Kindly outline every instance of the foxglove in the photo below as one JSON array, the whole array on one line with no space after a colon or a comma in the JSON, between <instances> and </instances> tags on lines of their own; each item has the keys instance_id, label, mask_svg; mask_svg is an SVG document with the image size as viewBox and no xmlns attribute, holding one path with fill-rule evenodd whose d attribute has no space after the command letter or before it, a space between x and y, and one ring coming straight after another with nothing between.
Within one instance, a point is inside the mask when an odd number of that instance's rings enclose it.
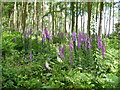
<instances>
[{"instance_id":1,"label":"foxglove","mask_svg":"<svg viewBox=\"0 0 120 90\"><path fill-rule=\"evenodd\" d=\"M76 41L76 33L75 31L72 35L73 42L74 41Z\"/></svg>"},{"instance_id":2,"label":"foxglove","mask_svg":"<svg viewBox=\"0 0 120 90\"><path fill-rule=\"evenodd\" d=\"M64 54L63 56L64 51L64 47L63 46L60 52L60 57L63 58L64 58Z\"/></svg>"},{"instance_id":3,"label":"foxglove","mask_svg":"<svg viewBox=\"0 0 120 90\"><path fill-rule=\"evenodd\" d=\"M31 51L29 56L30 60L32 60L32 53Z\"/></svg>"},{"instance_id":4,"label":"foxglove","mask_svg":"<svg viewBox=\"0 0 120 90\"><path fill-rule=\"evenodd\" d=\"M78 40L77 45L78 48L80 48L81 44L80 40Z\"/></svg>"},{"instance_id":5,"label":"foxglove","mask_svg":"<svg viewBox=\"0 0 120 90\"><path fill-rule=\"evenodd\" d=\"M41 42L43 43L45 40L45 36L43 34Z\"/></svg>"},{"instance_id":6,"label":"foxglove","mask_svg":"<svg viewBox=\"0 0 120 90\"><path fill-rule=\"evenodd\" d=\"M73 44L71 42L69 46L70 50L71 52L73 49Z\"/></svg>"},{"instance_id":7,"label":"foxglove","mask_svg":"<svg viewBox=\"0 0 120 90\"><path fill-rule=\"evenodd\" d=\"M45 65L48 70L52 69L50 68L48 62L46 61Z\"/></svg>"}]
</instances>

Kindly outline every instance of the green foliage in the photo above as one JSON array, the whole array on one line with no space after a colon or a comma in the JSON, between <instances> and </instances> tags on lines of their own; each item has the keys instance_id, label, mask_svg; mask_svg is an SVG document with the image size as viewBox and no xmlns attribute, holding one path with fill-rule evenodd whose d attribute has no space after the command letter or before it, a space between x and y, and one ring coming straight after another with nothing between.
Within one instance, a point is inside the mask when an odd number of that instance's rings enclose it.
<instances>
[{"instance_id":1,"label":"green foliage","mask_svg":"<svg viewBox=\"0 0 120 90\"><path fill-rule=\"evenodd\" d=\"M96 40L93 40L91 43L93 47L92 48L92 54L89 49L87 52L84 48L85 43L83 43L81 48L77 48L77 58L76 56L75 58L73 54L73 61L74 60L72 64L69 62L72 61L68 58L70 57L69 46L65 45L65 49L64 54L65 58L60 58L56 50L56 46L57 44L52 44L52 41L46 40L44 43L40 42L40 38L38 38L38 40L27 38L24 45L22 42L23 39L20 38L24 36L22 36L21 33L14 32L10 33L3 32L3 50L2 52L8 54L4 56L7 58L2 58L2 84L3 88L19 88L21 87L30 89L31 88L61 88L59 87L66 88L114 88L118 87L118 79L119 75L118 68L118 61L116 61L120 58L117 56L118 50L118 39L114 39L114 38L110 39L106 39L106 58L103 58L100 54L101 52L97 49ZM56 43L66 44L65 43L64 41L57 40L60 38L54 37L53 38L53 43L55 39ZM51 68L51 70L48 70L45 66L45 61L48 61L49 65ZM30 51L32 51L32 59L29 58ZM15 36L17 39L17 41L14 41ZM25 44L27 48L27 52L25 49ZM31 43L30 47L27 47L29 43L30 45ZM59 58L62 62L58 61Z\"/></svg>"}]
</instances>

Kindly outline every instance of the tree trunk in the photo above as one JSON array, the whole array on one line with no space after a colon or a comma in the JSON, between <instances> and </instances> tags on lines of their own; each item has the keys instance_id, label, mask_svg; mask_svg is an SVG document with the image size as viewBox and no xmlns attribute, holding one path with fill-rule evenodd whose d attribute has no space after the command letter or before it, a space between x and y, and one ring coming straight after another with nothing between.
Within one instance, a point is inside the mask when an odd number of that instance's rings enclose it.
<instances>
[{"instance_id":1,"label":"tree trunk","mask_svg":"<svg viewBox=\"0 0 120 90\"><path fill-rule=\"evenodd\" d=\"M67 11L67 2L65 2L65 23L64 21L65 25L64 23L65 27L64 25L65 29L65 33L67 33L66 27L66 23Z\"/></svg>"},{"instance_id":2,"label":"tree trunk","mask_svg":"<svg viewBox=\"0 0 120 90\"><path fill-rule=\"evenodd\" d=\"M81 15L81 33L82 31L82 15L83 17L82 12L83 12L82 9L82 2L80 5L81 11L80 9L81 13L80 11Z\"/></svg>"},{"instance_id":3,"label":"tree trunk","mask_svg":"<svg viewBox=\"0 0 120 90\"><path fill-rule=\"evenodd\" d=\"M34 2L34 9L33 22L33 29L36 29L36 0Z\"/></svg>"},{"instance_id":4,"label":"tree trunk","mask_svg":"<svg viewBox=\"0 0 120 90\"><path fill-rule=\"evenodd\" d=\"M103 2L100 2L100 16L99 27L98 36L101 37L102 37L102 18L103 6Z\"/></svg>"},{"instance_id":5,"label":"tree trunk","mask_svg":"<svg viewBox=\"0 0 120 90\"><path fill-rule=\"evenodd\" d=\"M17 2L17 28L19 32L19 13L18 10L19 12L19 7L18 6L19 2Z\"/></svg>"},{"instance_id":6,"label":"tree trunk","mask_svg":"<svg viewBox=\"0 0 120 90\"><path fill-rule=\"evenodd\" d=\"M23 33L24 33L26 25L26 6L27 2L23 2L22 11L22 23Z\"/></svg>"},{"instance_id":7,"label":"tree trunk","mask_svg":"<svg viewBox=\"0 0 120 90\"><path fill-rule=\"evenodd\" d=\"M106 23L107 21L105 20L108 20L106 16L107 7L105 7L104 16L104 33L106 37L106 33L107 29L106 31L107 27L106 25L108 24Z\"/></svg>"},{"instance_id":8,"label":"tree trunk","mask_svg":"<svg viewBox=\"0 0 120 90\"><path fill-rule=\"evenodd\" d=\"M78 2L76 2L76 34L78 31Z\"/></svg>"},{"instance_id":9,"label":"tree trunk","mask_svg":"<svg viewBox=\"0 0 120 90\"><path fill-rule=\"evenodd\" d=\"M37 8L36 7L37 19L37 32L39 29L39 10L40 12L39 7L40 3L38 1L36 6Z\"/></svg>"},{"instance_id":10,"label":"tree trunk","mask_svg":"<svg viewBox=\"0 0 120 90\"><path fill-rule=\"evenodd\" d=\"M55 31L54 30L54 6L53 4L52 11L52 34L53 36Z\"/></svg>"},{"instance_id":11,"label":"tree trunk","mask_svg":"<svg viewBox=\"0 0 120 90\"><path fill-rule=\"evenodd\" d=\"M42 32L44 29L44 22L43 18L44 12L44 0L43 0L42 5Z\"/></svg>"},{"instance_id":12,"label":"tree trunk","mask_svg":"<svg viewBox=\"0 0 120 90\"><path fill-rule=\"evenodd\" d=\"M110 4L110 9L109 20L109 30L108 28L109 32L108 30L108 37L110 33L110 28L111 30L110 26L111 27L110 23L111 25L111 6Z\"/></svg>"},{"instance_id":13,"label":"tree trunk","mask_svg":"<svg viewBox=\"0 0 120 90\"><path fill-rule=\"evenodd\" d=\"M14 23L13 21L14 25L14 29L16 30L16 2L14 2L14 19L13 17Z\"/></svg>"},{"instance_id":14,"label":"tree trunk","mask_svg":"<svg viewBox=\"0 0 120 90\"><path fill-rule=\"evenodd\" d=\"M75 18L74 9L74 2L71 2L71 6L72 18L72 27L71 30L73 34L74 31L74 16Z\"/></svg>"},{"instance_id":15,"label":"tree trunk","mask_svg":"<svg viewBox=\"0 0 120 90\"><path fill-rule=\"evenodd\" d=\"M90 31L90 27L91 15L92 6L92 2L88 2L87 4L89 5L87 5L88 9L88 18L87 31L90 38L91 32Z\"/></svg>"}]
</instances>

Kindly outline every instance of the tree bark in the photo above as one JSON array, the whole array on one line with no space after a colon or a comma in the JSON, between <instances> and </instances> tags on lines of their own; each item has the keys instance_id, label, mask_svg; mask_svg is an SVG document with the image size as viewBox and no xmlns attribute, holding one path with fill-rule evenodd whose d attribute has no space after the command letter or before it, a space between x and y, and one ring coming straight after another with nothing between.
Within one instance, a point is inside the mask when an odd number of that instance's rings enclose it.
<instances>
[{"instance_id":1,"label":"tree bark","mask_svg":"<svg viewBox=\"0 0 120 90\"><path fill-rule=\"evenodd\" d=\"M102 37L102 18L103 6L103 2L100 2L100 16L99 27L98 36L101 37Z\"/></svg>"},{"instance_id":2,"label":"tree bark","mask_svg":"<svg viewBox=\"0 0 120 90\"><path fill-rule=\"evenodd\" d=\"M52 7L52 34L53 36L55 31L54 30L54 4Z\"/></svg>"},{"instance_id":3,"label":"tree bark","mask_svg":"<svg viewBox=\"0 0 120 90\"><path fill-rule=\"evenodd\" d=\"M110 9L109 20L109 26L108 37L110 33L110 31L111 27L110 29L111 25L110 26L111 22L111 6L110 4Z\"/></svg>"},{"instance_id":4,"label":"tree bark","mask_svg":"<svg viewBox=\"0 0 120 90\"><path fill-rule=\"evenodd\" d=\"M87 31L90 38L91 32L90 31L90 27L91 15L92 6L92 2L88 2L87 4L89 5L87 5L88 11L88 18Z\"/></svg>"},{"instance_id":5,"label":"tree bark","mask_svg":"<svg viewBox=\"0 0 120 90\"><path fill-rule=\"evenodd\" d=\"M78 2L76 2L76 34L78 31Z\"/></svg>"},{"instance_id":6,"label":"tree bark","mask_svg":"<svg viewBox=\"0 0 120 90\"><path fill-rule=\"evenodd\" d=\"M14 23L13 21L14 25L14 29L16 29L16 2L14 2L14 19L13 17Z\"/></svg>"},{"instance_id":7,"label":"tree bark","mask_svg":"<svg viewBox=\"0 0 120 90\"><path fill-rule=\"evenodd\" d=\"M27 16L26 11L26 6L27 2L23 2L22 11L22 23L23 33L24 33L26 25L26 14Z\"/></svg>"},{"instance_id":8,"label":"tree bark","mask_svg":"<svg viewBox=\"0 0 120 90\"><path fill-rule=\"evenodd\" d=\"M67 11L67 2L65 2L65 23L64 21L65 25L64 23L65 27L64 25L65 29L65 33L67 33L66 27L66 23Z\"/></svg>"},{"instance_id":9,"label":"tree bark","mask_svg":"<svg viewBox=\"0 0 120 90\"><path fill-rule=\"evenodd\" d=\"M74 31L74 18L75 20L74 16L75 18L74 9L74 2L71 2L71 6L72 18L72 29L71 27L72 34Z\"/></svg>"}]
</instances>

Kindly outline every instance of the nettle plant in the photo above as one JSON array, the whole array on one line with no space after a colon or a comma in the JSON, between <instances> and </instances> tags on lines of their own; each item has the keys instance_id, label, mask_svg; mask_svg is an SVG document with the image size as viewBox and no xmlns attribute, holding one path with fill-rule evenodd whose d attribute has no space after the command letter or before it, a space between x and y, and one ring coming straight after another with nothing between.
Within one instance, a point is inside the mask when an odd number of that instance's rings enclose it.
<instances>
[{"instance_id":1,"label":"nettle plant","mask_svg":"<svg viewBox=\"0 0 120 90\"><path fill-rule=\"evenodd\" d=\"M75 67L77 65L82 65L82 67L84 67L92 65L95 61L96 55L102 55L104 59L105 57L106 59L105 52L105 45L102 39L101 38L94 35L93 35L90 37L86 34L82 32L77 32L79 33L74 32L70 35L69 33L65 33L61 32L56 35L53 36L51 35L50 34L46 28L42 31L42 35L40 36L36 34L35 35L31 28L31 30L27 32L24 32L23 37L23 39L22 44L23 44L25 49L29 51L28 56L31 61L33 58L33 51L30 49L35 49L33 45L34 43L38 45L35 47L39 48L37 47L39 46L43 48L36 49L37 50L41 49L42 52L41 53L47 48L47 49L50 53L52 52L50 52L52 48L56 48L57 47L58 53L57 58L58 62L65 63L67 63L68 67L70 65ZM49 65L50 61L46 60L48 61L45 61L45 65L48 70L49 70L53 69ZM33 44L32 39L33 41L32 37L34 36L35 37L36 43L34 42ZM39 41L40 44L38 44ZM47 45L46 46L46 47L43 46ZM56 47L53 47L54 46Z\"/></svg>"}]
</instances>

